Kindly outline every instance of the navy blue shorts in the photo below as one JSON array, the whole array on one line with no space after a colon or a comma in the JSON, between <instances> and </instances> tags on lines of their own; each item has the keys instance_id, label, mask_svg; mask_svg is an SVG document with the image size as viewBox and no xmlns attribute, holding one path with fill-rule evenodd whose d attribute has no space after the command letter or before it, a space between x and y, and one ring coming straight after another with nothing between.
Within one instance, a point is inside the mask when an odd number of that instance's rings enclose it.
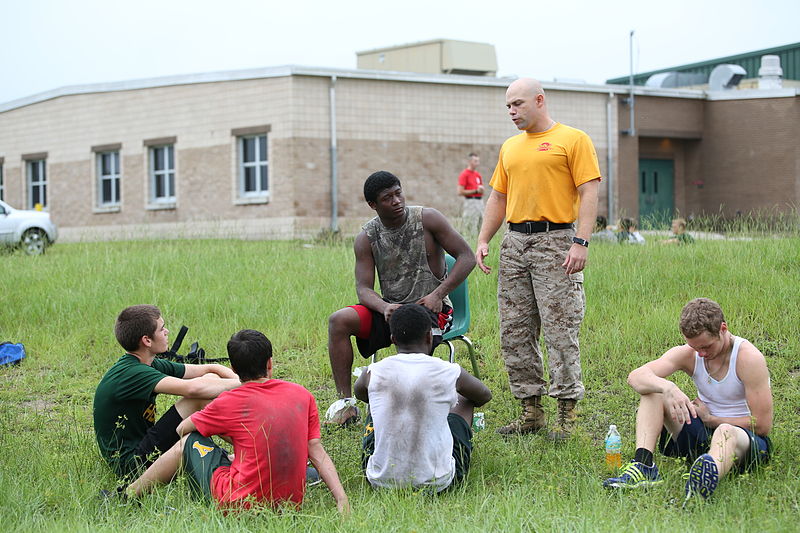
<instances>
[{"instance_id":1,"label":"navy blue shorts","mask_svg":"<svg viewBox=\"0 0 800 533\"><path fill-rule=\"evenodd\" d=\"M708 452L714 430L704 425L700 418L691 418L691 424L685 424L675 440L666 428L662 429L658 445L659 451L664 455L670 457L685 457L688 463L693 463L698 456ZM745 460L738 462L734 468L740 472L752 470L756 466L768 463L772 446L769 438L757 435L747 428L741 428L746 432L750 440L750 446Z\"/></svg>"}]
</instances>

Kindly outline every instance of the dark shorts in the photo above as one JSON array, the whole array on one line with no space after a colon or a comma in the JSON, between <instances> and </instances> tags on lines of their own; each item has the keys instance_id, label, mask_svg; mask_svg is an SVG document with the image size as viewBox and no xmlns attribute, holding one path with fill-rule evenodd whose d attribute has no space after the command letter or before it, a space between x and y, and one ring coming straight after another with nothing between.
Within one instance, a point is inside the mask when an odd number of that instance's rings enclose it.
<instances>
[{"instance_id":1,"label":"dark shorts","mask_svg":"<svg viewBox=\"0 0 800 533\"><path fill-rule=\"evenodd\" d=\"M148 431L139 443L134 451L134 457L132 463L131 470L138 472L142 471L151 465L158 457L162 453L170 449L179 439L176 429L183 419L174 405L164 413Z\"/></svg>"},{"instance_id":2,"label":"dark shorts","mask_svg":"<svg viewBox=\"0 0 800 533\"><path fill-rule=\"evenodd\" d=\"M446 490L463 481L469 470L473 446L472 441L472 431L470 425L460 415L449 413L447 419L450 430L453 437L453 444L452 455L455 460L455 475L453 481ZM362 438L362 470L366 471L368 459L374 453L375 443L375 436L372 418L368 415L366 421L364 434Z\"/></svg>"},{"instance_id":3,"label":"dark shorts","mask_svg":"<svg viewBox=\"0 0 800 533\"><path fill-rule=\"evenodd\" d=\"M357 312L360 320L360 329L356 336L356 344L362 357L369 358L379 350L392 345L390 327L383 315L362 305L349 306ZM452 308L443 304L443 310L438 314L428 310L431 320L431 327L434 332L433 339L433 350L442 342L442 334L437 332L445 332L449 330L452 324Z\"/></svg>"},{"instance_id":4,"label":"dark shorts","mask_svg":"<svg viewBox=\"0 0 800 533\"><path fill-rule=\"evenodd\" d=\"M704 425L699 418L692 418L690 425L685 423L677 438L673 439L667 429L663 428L659 439L658 448L663 455L670 457L685 457L688 463L693 463L698 456L708 452L714 430ZM746 432L750 440L750 446L747 453L747 457L742 461L738 461L734 469L740 472L749 471L759 465L763 465L769 462L772 445L769 438L757 435L747 428L741 428Z\"/></svg>"},{"instance_id":5,"label":"dark shorts","mask_svg":"<svg viewBox=\"0 0 800 533\"><path fill-rule=\"evenodd\" d=\"M204 436L195 431L188 435L183 450L183 458L184 470L188 477L190 486L195 496L212 500L211 487L211 482L214 471L221 466L230 466L231 462L228 457L228 452L214 443L212 439Z\"/></svg>"}]
</instances>

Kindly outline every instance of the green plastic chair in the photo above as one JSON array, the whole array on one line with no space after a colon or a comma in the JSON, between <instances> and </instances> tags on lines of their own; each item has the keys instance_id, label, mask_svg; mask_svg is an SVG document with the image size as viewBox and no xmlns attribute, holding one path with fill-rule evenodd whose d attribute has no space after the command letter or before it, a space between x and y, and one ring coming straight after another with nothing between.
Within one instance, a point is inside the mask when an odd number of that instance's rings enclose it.
<instances>
[{"instance_id":1,"label":"green plastic chair","mask_svg":"<svg viewBox=\"0 0 800 533\"><path fill-rule=\"evenodd\" d=\"M443 337L443 344L447 345L449 349L449 358L450 362L454 362L455 358L455 348L454 341L458 340L463 342L467 346L473 370L473 375L480 380L480 375L473 343L466 335L470 325L470 313L468 283L466 278L458 287L451 292L449 296L453 307L453 322L452 327ZM452 269L456 259L447 254L445 256L448 271L449 273Z\"/></svg>"}]
</instances>

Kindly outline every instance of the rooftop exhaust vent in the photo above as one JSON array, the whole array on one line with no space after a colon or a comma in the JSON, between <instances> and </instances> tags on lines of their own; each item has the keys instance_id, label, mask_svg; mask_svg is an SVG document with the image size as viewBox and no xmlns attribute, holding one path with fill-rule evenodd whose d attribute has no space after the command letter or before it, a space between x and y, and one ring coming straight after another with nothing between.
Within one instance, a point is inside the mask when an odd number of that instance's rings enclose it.
<instances>
[{"instance_id":1,"label":"rooftop exhaust vent","mask_svg":"<svg viewBox=\"0 0 800 533\"><path fill-rule=\"evenodd\" d=\"M776 55L766 55L761 57L761 66L758 72L759 77L758 84L758 89L771 89L782 88L782 79L783 71L780 65L780 57Z\"/></svg>"},{"instance_id":2,"label":"rooftop exhaust vent","mask_svg":"<svg viewBox=\"0 0 800 533\"><path fill-rule=\"evenodd\" d=\"M746 75L745 69L739 65L731 64L721 64L713 69L709 77L709 90L715 91L729 90L735 88Z\"/></svg>"}]
</instances>

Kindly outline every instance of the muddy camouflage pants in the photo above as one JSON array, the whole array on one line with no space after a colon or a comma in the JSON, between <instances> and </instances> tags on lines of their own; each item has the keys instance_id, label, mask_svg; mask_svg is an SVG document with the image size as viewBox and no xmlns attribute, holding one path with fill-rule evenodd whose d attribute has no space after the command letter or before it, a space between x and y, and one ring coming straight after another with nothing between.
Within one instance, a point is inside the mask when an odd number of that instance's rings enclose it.
<instances>
[{"instance_id":1,"label":"muddy camouflage pants","mask_svg":"<svg viewBox=\"0 0 800 533\"><path fill-rule=\"evenodd\" d=\"M567 276L561 266L572 243L573 228L528 234L511 231L506 232L501 245L499 266L498 299L500 322L501 348L512 392L516 398L547 395L565 399L582 399L584 391L581 375L578 335L584 312L583 272ZM542 330L547 350L550 381L549 390L544 376L543 359L538 341Z\"/></svg>"},{"instance_id":2,"label":"muddy camouflage pants","mask_svg":"<svg viewBox=\"0 0 800 533\"><path fill-rule=\"evenodd\" d=\"M467 235L477 235L481 227L484 208L484 204L482 199L477 199L463 198L462 217L462 232Z\"/></svg>"}]
</instances>

